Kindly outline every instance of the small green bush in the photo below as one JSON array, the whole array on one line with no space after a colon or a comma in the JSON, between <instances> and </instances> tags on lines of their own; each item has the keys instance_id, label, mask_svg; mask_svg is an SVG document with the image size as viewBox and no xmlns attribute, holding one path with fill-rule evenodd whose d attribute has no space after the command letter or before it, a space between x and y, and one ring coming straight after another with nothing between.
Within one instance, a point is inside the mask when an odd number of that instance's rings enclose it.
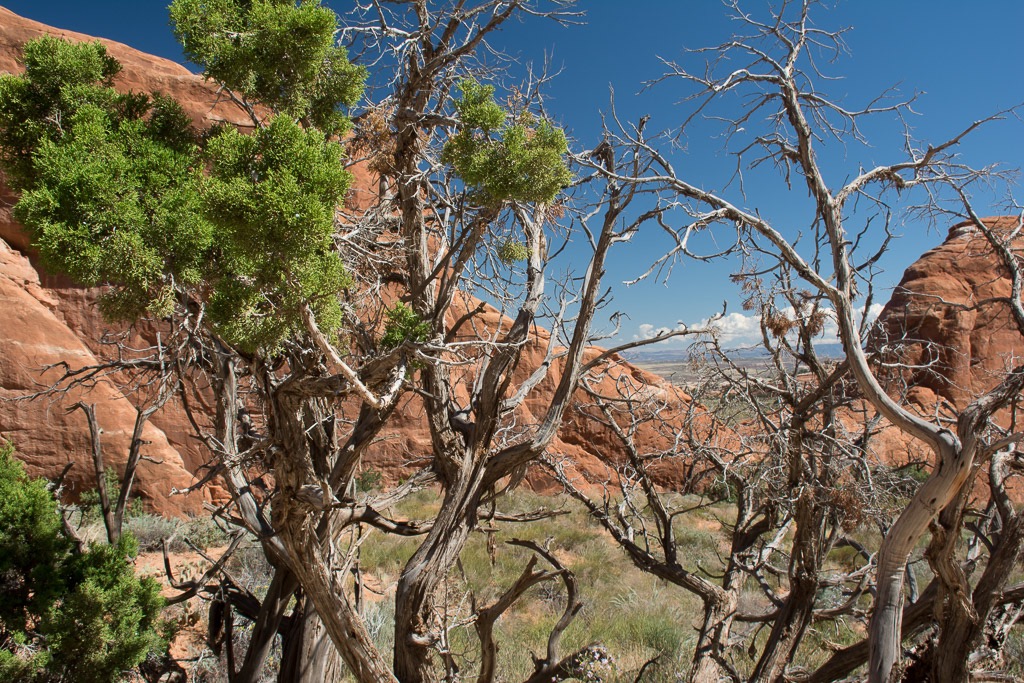
<instances>
[{"instance_id":1,"label":"small green bush","mask_svg":"<svg viewBox=\"0 0 1024 683\"><path fill-rule=\"evenodd\" d=\"M498 252L499 259L508 266L518 262L526 261L530 255L530 250L525 244L517 240L509 240L504 242L501 246Z\"/></svg>"},{"instance_id":2,"label":"small green bush","mask_svg":"<svg viewBox=\"0 0 1024 683\"><path fill-rule=\"evenodd\" d=\"M103 516L100 497L99 488L83 491L79 499L83 524L102 524ZM120 494L121 486L121 479L113 468L107 468L103 471L111 507L115 504ZM127 506L125 518L129 519L145 514L140 498L131 498Z\"/></svg>"},{"instance_id":3,"label":"small green bush","mask_svg":"<svg viewBox=\"0 0 1024 683\"><path fill-rule=\"evenodd\" d=\"M426 342L430 335L430 323L423 320L410 308L401 302L397 302L394 307L386 311L387 323L381 341L382 348L386 350L394 349L407 340L416 343Z\"/></svg>"},{"instance_id":4,"label":"small green bush","mask_svg":"<svg viewBox=\"0 0 1024 683\"><path fill-rule=\"evenodd\" d=\"M166 649L167 627L159 618L163 603L156 581L137 578L127 558L138 551L133 536L125 534L117 545L95 545L81 551L64 532L56 502L43 481L28 479L9 444L0 445L0 679L38 683L74 680L79 683L107 683L121 680L150 653Z\"/></svg>"},{"instance_id":5,"label":"small green bush","mask_svg":"<svg viewBox=\"0 0 1024 683\"><path fill-rule=\"evenodd\" d=\"M462 124L462 130L449 140L443 150L442 161L450 164L479 200L486 204L497 205L507 201L551 203L573 179L563 157L569 148L563 131L548 121L523 114L513 122L494 98L494 88L468 79L459 84L463 96L454 103Z\"/></svg>"},{"instance_id":6,"label":"small green bush","mask_svg":"<svg viewBox=\"0 0 1024 683\"><path fill-rule=\"evenodd\" d=\"M362 471L356 476L355 481L356 487L359 492L370 492L380 490L383 485L383 478L380 472L376 470L367 469Z\"/></svg>"}]
</instances>

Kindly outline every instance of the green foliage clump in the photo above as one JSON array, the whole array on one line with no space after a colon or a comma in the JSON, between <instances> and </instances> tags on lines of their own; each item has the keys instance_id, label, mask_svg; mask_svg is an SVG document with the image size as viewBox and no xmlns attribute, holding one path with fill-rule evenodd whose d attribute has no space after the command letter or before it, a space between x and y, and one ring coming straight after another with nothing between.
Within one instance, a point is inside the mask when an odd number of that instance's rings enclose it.
<instances>
[{"instance_id":1,"label":"green foliage clump","mask_svg":"<svg viewBox=\"0 0 1024 683\"><path fill-rule=\"evenodd\" d=\"M210 174L204 183L203 208L216 225L217 267L209 307L210 319L224 337L244 350L271 349L302 326L301 307L309 304L324 332L336 330L342 322L338 294L352 282L332 244L334 208L341 202L352 178L342 165L343 149L316 130L304 129L286 116L277 116L253 135L244 135L229 127L209 141Z\"/></svg>"},{"instance_id":2,"label":"green foliage clump","mask_svg":"<svg viewBox=\"0 0 1024 683\"><path fill-rule=\"evenodd\" d=\"M30 480L14 457L10 445L0 446L0 676L7 680L42 682L74 680L83 683L104 683L123 680L127 671L139 664L148 654L166 648L164 625L159 618L163 603L157 583L151 579L138 579L126 557L136 553L135 539L126 534L116 546L98 545L81 552L64 533L56 502L42 480Z\"/></svg>"},{"instance_id":3,"label":"green foliage clump","mask_svg":"<svg viewBox=\"0 0 1024 683\"><path fill-rule=\"evenodd\" d=\"M494 87L483 85L473 80L464 80L459 85L462 97L453 104L464 127L469 130L478 129L486 135L499 130L504 126L507 115L506 111L494 100Z\"/></svg>"},{"instance_id":4,"label":"green foliage clump","mask_svg":"<svg viewBox=\"0 0 1024 683\"><path fill-rule=\"evenodd\" d=\"M348 119L338 111L338 105L352 106L361 95L366 70L350 63L344 49L334 45L338 22L336 14L316 0L200 0L174 0L169 8L175 32L189 59L203 66L206 74L246 97L291 117L305 120L329 134L342 134L348 127Z\"/></svg>"},{"instance_id":5,"label":"green foliage clump","mask_svg":"<svg viewBox=\"0 0 1024 683\"><path fill-rule=\"evenodd\" d=\"M83 524L102 523L103 517L99 487L83 491L79 498L79 507L81 512ZM104 478L111 505L119 498L122 483L121 479L113 468L107 467L104 471ZM130 498L126 510L126 515L128 519L145 514L142 502L139 498ZM139 534L135 534L137 539Z\"/></svg>"},{"instance_id":6,"label":"green foliage clump","mask_svg":"<svg viewBox=\"0 0 1024 683\"><path fill-rule=\"evenodd\" d=\"M355 478L356 489L360 492L370 492L380 490L383 485L383 477L379 471L370 469L364 469Z\"/></svg>"},{"instance_id":7,"label":"green foliage clump","mask_svg":"<svg viewBox=\"0 0 1024 683\"><path fill-rule=\"evenodd\" d=\"M250 23L240 28L229 23L207 38L215 43L229 31L261 31L264 24L278 27L248 48L270 51L223 63L216 46L208 47L208 73L229 80L246 64L251 70L252 93L285 111L248 137L229 127L200 137L191 128L191 121L176 102L162 96L120 95L110 87L110 79L121 69L100 44L73 45L49 37L27 43L25 75L0 77L0 160L23 194L15 214L29 229L47 266L84 284L110 287L102 302L107 317L118 319L168 315L180 295L206 303L210 321L225 340L244 351L274 353L283 341L302 327L302 307L309 305L325 333L342 324L338 295L351 282L332 243L334 210L347 192L352 176L343 168L344 150L330 135L342 129L341 106L354 102L362 87L363 71L349 65L343 51L309 46L333 41L334 13L309 2L200 2L191 18L183 18L189 0L178 0L178 21L213 22L233 11ZM263 80L261 60L288 72L271 87ZM297 40L299 47L282 57L269 42L275 35L278 46ZM300 100L280 100L290 92Z\"/></svg>"},{"instance_id":8,"label":"green foliage clump","mask_svg":"<svg viewBox=\"0 0 1024 683\"><path fill-rule=\"evenodd\" d=\"M498 251L498 256L501 261L508 265L519 262L525 261L529 258L530 254L529 248L523 243L517 240L510 239L504 242Z\"/></svg>"},{"instance_id":9,"label":"green foliage clump","mask_svg":"<svg viewBox=\"0 0 1024 683\"><path fill-rule=\"evenodd\" d=\"M525 114L510 124L504 111L493 99L494 88L467 79L460 84L463 97L454 104L464 127L445 146L442 157L444 162L450 164L464 181L477 192L484 203L495 204L509 200L548 203L573 179L563 159L568 147L564 132L546 121Z\"/></svg>"},{"instance_id":10,"label":"green foliage clump","mask_svg":"<svg viewBox=\"0 0 1024 683\"><path fill-rule=\"evenodd\" d=\"M196 163L198 148L183 110L170 98L119 95L105 84L120 68L98 43L73 45L47 37L26 44L26 74L0 78L0 138L7 169L23 193L14 213L32 233L34 244L48 266L90 286L117 285L101 302L109 318L132 319L148 310L159 315L166 311L171 283L198 284L212 235L211 225L200 214L196 190L199 176Z\"/></svg>"},{"instance_id":11,"label":"green foliage clump","mask_svg":"<svg viewBox=\"0 0 1024 683\"><path fill-rule=\"evenodd\" d=\"M423 320L410 308L403 303L397 302L394 307L386 311L387 323L381 341L381 346L386 350L394 349L407 340L417 343L421 343L429 339L431 330L429 322Z\"/></svg>"},{"instance_id":12,"label":"green foliage clump","mask_svg":"<svg viewBox=\"0 0 1024 683\"><path fill-rule=\"evenodd\" d=\"M26 43L22 62L25 68L24 76L4 74L0 78L0 153L6 167L9 180L17 190L26 187L33 174L32 153L43 141L58 138L70 117L84 105L91 104L108 111L131 108L133 96L119 95L109 88L113 78L120 70L120 64L106 53L106 47L100 43L71 44L53 37L44 37Z\"/></svg>"}]
</instances>

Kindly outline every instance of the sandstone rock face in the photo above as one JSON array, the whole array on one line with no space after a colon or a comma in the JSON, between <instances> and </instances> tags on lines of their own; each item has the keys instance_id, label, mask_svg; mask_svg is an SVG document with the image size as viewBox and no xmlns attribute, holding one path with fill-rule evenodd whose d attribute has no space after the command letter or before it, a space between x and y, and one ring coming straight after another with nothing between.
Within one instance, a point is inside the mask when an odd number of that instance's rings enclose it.
<instances>
[{"instance_id":1,"label":"sandstone rock face","mask_svg":"<svg viewBox=\"0 0 1024 683\"><path fill-rule=\"evenodd\" d=\"M56 476L68 461L76 461L66 481L72 494L92 486L92 468L87 423L79 410L69 414L66 409L79 400L95 404L107 463L122 469L137 412L132 403L111 382L101 381L88 393L76 393L58 400L43 398L29 402L10 400L37 391L57 378L56 370L41 374L41 368L64 360L74 367L93 364L102 353L101 336L112 327L103 320L96 307L97 291L78 287L39 268L24 230L10 215L18 196L0 182L0 437L11 440L33 476ZM181 410L172 405L151 418L142 438L150 443L142 449L147 459L139 467L137 489L144 502L157 513L182 515L200 512L204 498L222 493L219 489L187 496L170 496L171 490L188 487L205 458ZM104 40L108 50L124 67L114 84L123 91L160 92L174 96L199 127L222 121L241 127L251 125L245 113L217 93L216 89L181 65L137 51L120 43ZM19 73L22 69L19 60L25 42L47 34L73 41L96 40L82 34L56 29L19 17L0 6L0 72Z\"/></svg>"},{"instance_id":2,"label":"sandstone rock face","mask_svg":"<svg viewBox=\"0 0 1024 683\"><path fill-rule=\"evenodd\" d=\"M43 367L64 360L74 367L92 364L105 352L99 340L112 326L103 320L96 307L97 291L78 287L64 278L45 273L35 260L26 231L11 218L10 209L18 197L0 183L0 399L10 399L32 393L55 378L55 371L42 372ZM99 381L89 394L31 401L0 400L0 437L12 440L33 475L56 476L70 460L76 462L67 482L75 489L90 488L92 468L86 421L79 411L68 413L66 408L80 400L96 404L108 463L122 468L135 418L133 402L108 381ZM187 487L208 455L201 449L181 408L172 402L152 418L146 432L144 454L162 464L143 462L138 475L138 490L148 506L166 515L198 512L203 500L224 495L216 485L196 495L168 497L172 490ZM222 120L243 128L251 124L245 114L217 94L213 87L181 66L110 41L103 41L124 67L114 83L121 90L158 91L176 98L200 128ZM367 465L381 472L386 481L396 481L424 464L432 450L422 403L411 395L399 410L388 433L372 448ZM554 456L566 459L568 469L602 482L610 476L607 463L621 460L622 449L611 430L587 418L582 410L570 410L564 427L550 449ZM668 383L617 358L594 389L611 396L624 379L672 408L665 414L681 421L690 397ZM94 40L88 36L47 27L0 8L0 71L19 73L18 58L25 42L39 35L54 35L70 40ZM516 417L522 425L543 419L561 366L556 359L549 377L537 388ZM538 329L513 379L523 382L543 360L550 334ZM357 173L356 189L349 201L353 209L364 207L373 188L372 179ZM667 485L680 484L686 470L669 465L660 467L661 480ZM536 470L526 480L537 490L554 490L553 479ZM652 448L670 443L665 431L650 429L640 435ZM509 323L491 308L479 324L494 328ZM153 329L130 330L133 341L151 343L155 336ZM581 391L576 401L583 406L588 400ZM587 356L592 359L601 350L592 349Z\"/></svg>"},{"instance_id":3,"label":"sandstone rock face","mask_svg":"<svg viewBox=\"0 0 1024 683\"><path fill-rule=\"evenodd\" d=\"M1008 306L1000 299L1011 296L1010 277L986 238L972 223L954 224L944 242L926 253L907 269L892 298L878 318L879 327L868 341L868 348L891 367L879 374L888 390L928 420L940 414L953 421L963 408L1000 382L1007 371L1024 363L1024 337L1013 322ZM934 454L922 444L890 426L883 429L874 449L889 464L934 462ZM1018 217L984 217L984 225L1003 237L1021 228ZM982 506L989 496L987 478L983 471L973 484L973 494ZM1007 486L1012 500L1024 501L1024 483L1014 479ZM994 418L1006 427L1012 416L1007 408ZM1012 243L1015 252L1024 247L1024 237L1017 233Z\"/></svg>"},{"instance_id":4,"label":"sandstone rock face","mask_svg":"<svg viewBox=\"0 0 1024 683\"><path fill-rule=\"evenodd\" d=\"M63 373L59 368L43 369L65 361L72 369L97 363L95 355L55 313L61 303L40 281L29 260L0 240L0 308L3 318L0 335L0 435L14 443L30 475L51 477L61 472L68 462L76 462L64 481L72 494L95 487L88 425L81 411L68 411L78 401L94 404L107 463L123 470L136 418L135 408L111 382L99 381L93 388L75 390L61 397L41 397L31 401L17 399L40 391ZM194 477L162 430L150 423L143 432L145 460L139 465L137 493L153 510L166 514L197 513L201 508L202 498L197 494L168 498L172 490L188 488Z\"/></svg>"},{"instance_id":5,"label":"sandstone rock face","mask_svg":"<svg viewBox=\"0 0 1024 683\"><path fill-rule=\"evenodd\" d=\"M952 226L946 240L910 266L879 318L880 330L870 341L871 348L889 361L902 361L908 368L891 377L891 381L899 380L909 388L907 399L921 406L934 406L938 399L961 410L974 398L996 385L1007 370L1021 363L1024 358L1024 339L1012 321L1006 304L996 299L1010 296L1010 280L984 235L968 222ZM1018 217L991 217L982 220L993 231L1004 234L1019 227ZM1024 248L1024 237L1016 237L1015 248Z\"/></svg>"}]
</instances>

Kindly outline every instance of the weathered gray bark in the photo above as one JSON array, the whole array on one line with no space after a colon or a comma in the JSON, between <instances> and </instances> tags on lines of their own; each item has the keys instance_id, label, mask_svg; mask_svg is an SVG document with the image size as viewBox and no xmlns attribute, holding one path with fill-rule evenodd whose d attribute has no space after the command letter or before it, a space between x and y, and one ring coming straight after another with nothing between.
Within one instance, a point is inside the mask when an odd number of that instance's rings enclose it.
<instances>
[{"instance_id":1,"label":"weathered gray bark","mask_svg":"<svg viewBox=\"0 0 1024 683\"><path fill-rule=\"evenodd\" d=\"M476 512L479 502L479 478L470 470L467 477L455 482L446 490L439 514L430 533L405 566L399 581L396 593L396 607L394 671L397 678L404 683L430 683L438 679L432 659L433 647L440 641L439 629L443 628L434 600L437 588L454 565L475 522Z\"/></svg>"},{"instance_id":2,"label":"weathered gray bark","mask_svg":"<svg viewBox=\"0 0 1024 683\"><path fill-rule=\"evenodd\" d=\"M322 625L353 675L361 683L379 683L395 680L390 668L370 637L361 618L349 600L346 590L333 570L334 536L328 523L323 534L318 534L318 521L325 510L329 514L333 494L327 482L337 448L334 438L326 429L334 414L323 399L309 398L285 385L269 391L273 401L270 425L279 440L281 451L273 465L280 498L274 509L274 526L287 551L288 565L302 588L305 600L309 602L322 621ZM315 667L332 671L333 665L326 660ZM316 500L312 492L318 492L320 499Z\"/></svg>"},{"instance_id":3,"label":"weathered gray bark","mask_svg":"<svg viewBox=\"0 0 1024 683\"><path fill-rule=\"evenodd\" d=\"M943 531L935 535L929 550L934 557L933 566L940 563L955 571L943 570L935 572L943 585L945 596L944 607L940 614L938 642L931 653L931 673L934 680L955 683L966 683L971 679L970 656L978 648L989 629L989 620L999 603L999 599L1024 555L1024 516L1015 511L1003 488L1006 464L1005 454L993 458L990 467L990 494L999 501L998 510L1002 528L994 535L993 545L984 570L972 593L963 594L969 587L957 561L955 551L958 545L963 512L961 506L956 510L948 510L950 519L946 521L947 511L940 515L939 525ZM960 578L964 579L962 583L955 582Z\"/></svg>"},{"instance_id":4,"label":"weathered gray bark","mask_svg":"<svg viewBox=\"0 0 1024 683\"><path fill-rule=\"evenodd\" d=\"M794 676L794 680L804 683L830 683L847 677L869 660L869 641L865 639L834 653L822 666L809 674ZM901 624L901 640L911 639L921 634L932 624L933 611L938 593L938 582L933 579L921 594L919 600L905 607Z\"/></svg>"},{"instance_id":5,"label":"weathered gray bark","mask_svg":"<svg viewBox=\"0 0 1024 683\"><path fill-rule=\"evenodd\" d=\"M789 576L789 592L774 621L761 655L750 678L751 683L774 683L786 680L786 666L794 661L796 651L812 619L819 585L820 558L817 553L820 547L821 520L809 519L815 513L806 509L814 504L803 501L797 504L800 509L797 513L797 528L792 547L792 566ZM815 526L815 520L819 523L813 531L806 528Z\"/></svg>"},{"instance_id":6,"label":"weathered gray bark","mask_svg":"<svg viewBox=\"0 0 1024 683\"><path fill-rule=\"evenodd\" d=\"M288 569L275 569L271 582L260 606L260 610L251 630L249 645L245 653L241 667L235 677L234 683L257 683L261 675L265 662L271 651L289 607L289 603L298 583ZM285 683L286 679L279 675L278 680Z\"/></svg>"},{"instance_id":7,"label":"weathered gray bark","mask_svg":"<svg viewBox=\"0 0 1024 683\"><path fill-rule=\"evenodd\" d=\"M348 669L315 610L303 598L297 606L294 616L293 632L289 634L288 643L282 654L282 661L278 679L282 683L339 683L347 677Z\"/></svg>"}]
</instances>

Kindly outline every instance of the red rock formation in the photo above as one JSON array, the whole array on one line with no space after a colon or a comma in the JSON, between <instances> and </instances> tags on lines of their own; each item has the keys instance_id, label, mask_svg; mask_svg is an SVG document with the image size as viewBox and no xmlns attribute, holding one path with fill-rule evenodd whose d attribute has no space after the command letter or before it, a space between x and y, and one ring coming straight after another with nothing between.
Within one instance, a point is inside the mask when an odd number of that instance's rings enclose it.
<instances>
[{"instance_id":1,"label":"red rock formation","mask_svg":"<svg viewBox=\"0 0 1024 683\"><path fill-rule=\"evenodd\" d=\"M905 271L903 278L879 318L879 327L868 341L868 348L891 367L879 375L892 395L901 397L911 407L929 420L938 414L954 420L959 411L1000 382L1008 370L1024 362L1024 338L1013 322L1007 304L999 300L1012 294L1007 271L983 234L969 221L952 226L944 243L925 253ZM884 429L874 450L889 463L926 462L934 460L929 449L890 426ZM995 233L1005 235L1021 226L1018 217L989 217L981 220ZM988 499L987 477L983 474L975 481L974 496L982 500ZM1024 500L1024 484L1012 480L1007 488L1014 501ZM1005 426L1011 417L1007 409L995 418ZM1024 247L1024 236L1018 235L1012 245L1018 250Z\"/></svg>"},{"instance_id":2,"label":"red rock formation","mask_svg":"<svg viewBox=\"0 0 1024 683\"><path fill-rule=\"evenodd\" d=\"M136 414L134 407L110 382L100 381L90 390L76 390L59 398L44 397L31 401L17 399L36 392L61 375L60 369L42 370L60 362L79 367L96 363L97 359L86 345L55 313L63 303L41 284L38 275L27 259L0 239L0 308L3 318L0 335L0 435L14 443L21 458L27 462L29 475L53 477L71 460L76 463L65 480L70 491L75 492L94 487L87 421L80 411L68 412L69 407L78 401L96 404L97 421L103 429L102 440L107 461L114 466L123 466L131 440ZM178 451L169 443L166 434L153 423L146 426L142 438L148 442L143 452L149 458L141 463L138 472L138 494L156 511L167 515L200 511L202 500L198 495L167 498L173 488L183 489L191 484L193 477Z\"/></svg>"},{"instance_id":3,"label":"red rock formation","mask_svg":"<svg viewBox=\"0 0 1024 683\"><path fill-rule=\"evenodd\" d=\"M870 347L890 361L901 360L910 368L897 375L910 389L908 399L922 406L934 406L937 399L947 401L958 409L997 384L1008 369L1020 363L1024 357L1024 339L1012 321L1006 304L995 299L1010 296L1010 282L1006 272L985 237L970 222L952 226L945 242L925 254L905 271L903 278L879 318L880 332L871 338ZM1017 217L990 217L982 220L993 230L1003 234L1020 226ZM1017 248L1024 247L1023 235L1014 242Z\"/></svg>"}]
</instances>

